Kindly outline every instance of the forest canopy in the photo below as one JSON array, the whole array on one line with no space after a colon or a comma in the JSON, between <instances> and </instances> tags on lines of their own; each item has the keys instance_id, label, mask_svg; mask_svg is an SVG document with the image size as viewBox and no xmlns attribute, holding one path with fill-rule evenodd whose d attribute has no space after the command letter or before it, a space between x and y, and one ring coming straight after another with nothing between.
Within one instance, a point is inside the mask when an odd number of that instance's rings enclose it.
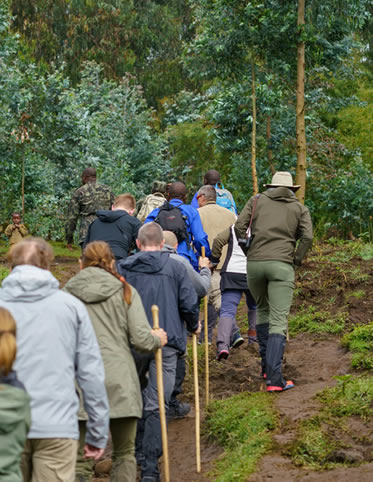
<instances>
[{"instance_id":1,"label":"forest canopy","mask_svg":"<svg viewBox=\"0 0 373 482\"><path fill-rule=\"evenodd\" d=\"M304 108L307 167L305 201L311 212L318 235L358 236L372 240L373 101L372 4L370 0L305 1L304 24L299 24L297 1L189 0L130 1L62 0L0 0L0 152L1 224L6 225L13 211L24 209L25 221L32 233L54 239L62 239L67 202L73 189L79 186L82 168L95 166L100 181L111 186L116 194L129 191L138 198L149 192L153 179L183 179L192 195L199 186L204 172L212 168L220 170L224 186L232 191L240 209L253 192L253 178L257 176L259 188L270 179L275 170L288 170L295 176L298 159L296 129L297 51L303 43L305 54Z\"/></svg>"}]
</instances>

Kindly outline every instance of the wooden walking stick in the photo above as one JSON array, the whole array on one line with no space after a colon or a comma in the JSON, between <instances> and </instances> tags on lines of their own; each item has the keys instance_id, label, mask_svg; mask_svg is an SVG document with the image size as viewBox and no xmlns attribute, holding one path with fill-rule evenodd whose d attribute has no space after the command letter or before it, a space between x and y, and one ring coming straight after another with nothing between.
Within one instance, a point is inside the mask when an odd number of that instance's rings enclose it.
<instances>
[{"instance_id":1,"label":"wooden walking stick","mask_svg":"<svg viewBox=\"0 0 373 482\"><path fill-rule=\"evenodd\" d=\"M158 397L160 418L162 441L163 451L164 473L164 481L169 482L170 480L169 466L168 447L167 428L166 421L165 406L164 395L163 374L162 367L162 349L158 348L155 354L156 368L157 377ZM159 326L159 308L156 304L151 307L153 319L153 328L158 330Z\"/></svg>"},{"instance_id":2,"label":"wooden walking stick","mask_svg":"<svg viewBox=\"0 0 373 482\"><path fill-rule=\"evenodd\" d=\"M201 473L200 443L200 412L199 395L198 372L198 364L197 341L197 335L193 333L193 367L194 377L195 399L195 421L196 443L196 459L197 473Z\"/></svg>"},{"instance_id":3,"label":"wooden walking stick","mask_svg":"<svg viewBox=\"0 0 373 482\"><path fill-rule=\"evenodd\" d=\"M209 357L208 334L208 297L207 294L204 298L204 330L205 352L205 389L206 407L209 402ZM205 247L202 246L201 251L202 257L205 257Z\"/></svg>"}]
</instances>

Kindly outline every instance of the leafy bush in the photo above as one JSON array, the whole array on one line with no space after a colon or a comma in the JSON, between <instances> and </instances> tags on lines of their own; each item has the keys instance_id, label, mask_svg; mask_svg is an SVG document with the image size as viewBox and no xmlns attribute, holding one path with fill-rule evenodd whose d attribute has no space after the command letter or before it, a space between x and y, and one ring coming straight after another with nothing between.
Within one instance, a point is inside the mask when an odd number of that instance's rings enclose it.
<instances>
[{"instance_id":1,"label":"leafy bush","mask_svg":"<svg viewBox=\"0 0 373 482\"><path fill-rule=\"evenodd\" d=\"M342 345L352 352L352 366L355 368L373 370L373 322L368 324L354 327L353 331L344 335L341 341Z\"/></svg>"}]
</instances>

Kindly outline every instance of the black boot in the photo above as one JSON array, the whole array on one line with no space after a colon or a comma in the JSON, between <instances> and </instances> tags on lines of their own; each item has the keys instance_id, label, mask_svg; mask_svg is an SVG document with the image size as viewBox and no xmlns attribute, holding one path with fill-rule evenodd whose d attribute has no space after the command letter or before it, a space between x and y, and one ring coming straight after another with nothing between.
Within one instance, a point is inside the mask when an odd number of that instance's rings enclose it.
<instances>
[{"instance_id":1,"label":"black boot","mask_svg":"<svg viewBox=\"0 0 373 482\"><path fill-rule=\"evenodd\" d=\"M160 475L158 461L162 454L162 445L161 430L159 412L148 412L144 411L145 418L144 435L142 446L142 451L144 458L142 463L141 480L155 482L160 480Z\"/></svg>"},{"instance_id":2,"label":"black boot","mask_svg":"<svg viewBox=\"0 0 373 482\"><path fill-rule=\"evenodd\" d=\"M266 356L268 337L269 327L269 323L266 323L262 324L257 324L256 326L256 330L259 347L259 350L261 358L261 362L262 376L266 376Z\"/></svg>"},{"instance_id":3,"label":"black boot","mask_svg":"<svg viewBox=\"0 0 373 482\"><path fill-rule=\"evenodd\" d=\"M266 354L266 377L267 389L270 387L280 387L280 390L286 388L286 382L282 375L282 361L285 347L286 339L285 335L275 334L270 334L268 338Z\"/></svg>"}]
</instances>

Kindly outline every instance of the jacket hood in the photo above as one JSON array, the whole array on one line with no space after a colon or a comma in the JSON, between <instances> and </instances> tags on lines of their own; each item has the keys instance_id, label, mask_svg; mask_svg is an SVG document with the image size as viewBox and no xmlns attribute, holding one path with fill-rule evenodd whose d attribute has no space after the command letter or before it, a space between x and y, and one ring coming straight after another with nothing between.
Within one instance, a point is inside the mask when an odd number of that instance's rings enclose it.
<instances>
[{"instance_id":1,"label":"jacket hood","mask_svg":"<svg viewBox=\"0 0 373 482\"><path fill-rule=\"evenodd\" d=\"M59 283L56 278L52 275L50 271L29 265L21 265L15 267L7 277L3 280L1 289L0 290L0 299L4 301L31 302L39 300L51 295L57 291L59 287Z\"/></svg>"},{"instance_id":2,"label":"jacket hood","mask_svg":"<svg viewBox=\"0 0 373 482\"><path fill-rule=\"evenodd\" d=\"M176 254L177 252L171 245L165 244L164 245L162 249L163 252L166 252L172 254Z\"/></svg>"},{"instance_id":3,"label":"jacket hood","mask_svg":"<svg viewBox=\"0 0 373 482\"><path fill-rule=\"evenodd\" d=\"M162 270L169 257L169 253L164 251L142 251L134 255L119 263L119 266L125 270L129 270L134 272L147 273L156 273Z\"/></svg>"},{"instance_id":4,"label":"jacket hood","mask_svg":"<svg viewBox=\"0 0 373 482\"><path fill-rule=\"evenodd\" d=\"M29 397L23 389L14 387L6 384L0 384L0 422L2 431L6 433L14 432L16 426L27 419L28 413L28 403Z\"/></svg>"},{"instance_id":5,"label":"jacket hood","mask_svg":"<svg viewBox=\"0 0 373 482\"><path fill-rule=\"evenodd\" d=\"M292 191L286 187L278 187L274 188L271 188L266 191L262 194L276 201L285 202L295 202L298 200L297 199L293 191Z\"/></svg>"},{"instance_id":6,"label":"jacket hood","mask_svg":"<svg viewBox=\"0 0 373 482\"><path fill-rule=\"evenodd\" d=\"M106 222L111 223L117 221L119 218L128 214L125 210L121 210L109 211L103 210L99 210L95 212L97 216L102 222Z\"/></svg>"},{"instance_id":7,"label":"jacket hood","mask_svg":"<svg viewBox=\"0 0 373 482\"><path fill-rule=\"evenodd\" d=\"M64 290L76 297L85 303L95 303L104 301L123 288L123 284L116 277L102 269L97 267L88 267L83 269L66 283Z\"/></svg>"}]
</instances>

